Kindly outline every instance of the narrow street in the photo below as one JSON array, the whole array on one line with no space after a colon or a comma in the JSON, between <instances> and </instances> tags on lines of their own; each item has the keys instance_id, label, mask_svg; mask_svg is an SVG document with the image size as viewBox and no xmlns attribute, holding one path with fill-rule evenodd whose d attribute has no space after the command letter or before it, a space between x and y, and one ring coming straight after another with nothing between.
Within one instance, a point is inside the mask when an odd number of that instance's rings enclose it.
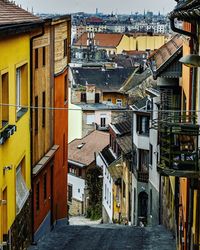
<instances>
[{"instance_id":1,"label":"narrow street","mask_svg":"<svg viewBox=\"0 0 200 250\"><path fill-rule=\"evenodd\" d=\"M96 224L100 221L94 222L89 221L82 218L78 217L71 220L71 225L56 227L52 232L48 234L38 242L37 246L30 246L28 250L51 250L55 249L64 250L100 250L104 249L117 250L131 249L136 250L175 250L175 241L170 233L166 231L164 227L160 226L154 227L137 227L127 226L112 224Z\"/></svg>"}]
</instances>

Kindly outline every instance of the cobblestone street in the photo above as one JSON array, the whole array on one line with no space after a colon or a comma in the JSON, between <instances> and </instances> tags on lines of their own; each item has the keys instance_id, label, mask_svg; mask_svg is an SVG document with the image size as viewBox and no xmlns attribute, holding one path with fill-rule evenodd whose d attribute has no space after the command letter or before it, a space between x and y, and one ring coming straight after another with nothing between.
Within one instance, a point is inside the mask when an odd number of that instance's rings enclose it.
<instances>
[{"instance_id":1,"label":"cobblestone street","mask_svg":"<svg viewBox=\"0 0 200 250\"><path fill-rule=\"evenodd\" d=\"M138 250L175 250L175 241L170 233L166 231L164 227L160 226L154 227L139 227L125 226L113 224L99 224L92 222L86 226L87 220L78 220L78 218L72 220L72 224L64 226L56 227L52 232L48 234L38 242L37 246L30 246L28 250L52 250L56 249L63 250L106 250L123 250L127 249ZM71 225L76 223L76 221L80 225Z\"/></svg>"}]
</instances>

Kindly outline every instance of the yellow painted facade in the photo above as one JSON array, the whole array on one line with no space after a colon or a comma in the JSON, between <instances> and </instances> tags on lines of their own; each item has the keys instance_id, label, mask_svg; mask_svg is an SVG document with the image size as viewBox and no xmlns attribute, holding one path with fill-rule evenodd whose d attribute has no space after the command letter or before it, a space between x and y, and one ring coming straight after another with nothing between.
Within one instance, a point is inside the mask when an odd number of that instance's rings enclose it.
<instances>
[{"instance_id":1,"label":"yellow painted facade","mask_svg":"<svg viewBox=\"0 0 200 250\"><path fill-rule=\"evenodd\" d=\"M144 51L147 49L154 50L160 48L165 42L165 37L164 35L156 36L132 36L123 35L122 39L116 47L107 47L103 48L102 46L102 49L105 49L109 55L116 54L120 54L124 51L131 51L133 50Z\"/></svg>"},{"instance_id":2,"label":"yellow painted facade","mask_svg":"<svg viewBox=\"0 0 200 250\"><path fill-rule=\"evenodd\" d=\"M0 202L0 244L2 241L3 234L7 233L14 221L17 213L16 204L16 169L21 163L21 171L27 187L29 191L31 186L30 161L30 133L29 129L30 117L30 110L28 109L24 110L23 114L17 117L17 109L13 106L9 106L8 112L9 116L8 120L8 124L0 127L0 132L4 131L7 125L12 125L16 125L16 131L7 139L3 145L0 145L0 200L7 200L7 203L3 205ZM29 35L12 36L6 38L0 39L0 93L0 102L2 102L4 94L2 91L2 76L6 73L8 76L8 100L9 104L16 104L17 100L16 87L17 78L16 74L17 68L21 68L21 80L22 84L21 87L20 102L21 106L30 104L30 81L29 76L30 40ZM0 120L3 116L3 109L0 105L0 114L1 112ZM2 169L7 166L11 166L11 170L4 170Z\"/></svg>"},{"instance_id":3,"label":"yellow painted facade","mask_svg":"<svg viewBox=\"0 0 200 250\"><path fill-rule=\"evenodd\" d=\"M164 46L165 41L165 37L161 35L162 36L138 36L136 39L137 43L136 41L136 49L139 51L145 51L147 49L154 50L160 48L163 44Z\"/></svg>"}]
</instances>

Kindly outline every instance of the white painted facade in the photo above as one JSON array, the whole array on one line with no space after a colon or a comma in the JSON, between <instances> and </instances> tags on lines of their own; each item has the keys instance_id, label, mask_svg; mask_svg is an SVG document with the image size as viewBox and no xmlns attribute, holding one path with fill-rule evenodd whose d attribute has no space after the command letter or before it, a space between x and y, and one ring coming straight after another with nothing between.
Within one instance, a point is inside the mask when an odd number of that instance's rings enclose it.
<instances>
[{"instance_id":1,"label":"white painted facade","mask_svg":"<svg viewBox=\"0 0 200 250\"><path fill-rule=\"evenodd\" d=\"M136 127L137 129L137 116L135 112L133 115L133 142L138 149L149 150L149 136L147 135L143 135L138 133Z\"/></svg>"},{"instance_id":2,"label":"white painted facade","mask_svg":"<svg viewBox=\"0 0 200 250\"><path fill-rule=\"evenodd\" d=\"M155 188L159 193L159 188L160 176L158 172L157 171L157 159L159 159L159 154L158 156L159 151L158 138L158 130L151 128L150 131L150 137L149 142L150 140L150 145L152 145L152 164L149 165L149 181ZM158 109L157 105L155 103L159 101L159 97L155 97L154 99L153 97L153 111L154 109L153 115L153 119L157 119L157 117L158 113L156 112Z\"/></svg>"},{"instance_id":3,"label":"white painted facade","mask_svg":"<svg viewBox=\"0 0 200 250\"><path fill-rule=\"evenodd\" d=\"M99 110L95 111L95 123L100 126L101 126L101 119L104 118L105 118L105 127L109 127L108 126L111 122L111 111L109 110L100 110L98 111Z\"/></svg>"},{"instance_id":4,"label":"white painted facade","mask_svg":"<svg viewBox=\"0 0 200 250\"><path fill-rule=\"evenodd\" d=\"M96 164L103 169L103 181L102 198L102 204L105 209L107 214L109 218L109 221L111 224L112 220L113 203L112 188L113 184L113 180L107 168L107 165L102 155L99 153L96 158Z\"/></svg>"},{"instance_id":5,"label":"white painted facade","mask_svg":"<svg viewBox=\"0 0 200 250\"><path fill-rule=\"evenodd\" d=\"M85 179L79 178L81 177L76 177L76 176L70 173L68 173L68 185L72 185L72 199L76 199L76 200L84 202L84 195L85 183Z\"/></svg>"}]
</instances>

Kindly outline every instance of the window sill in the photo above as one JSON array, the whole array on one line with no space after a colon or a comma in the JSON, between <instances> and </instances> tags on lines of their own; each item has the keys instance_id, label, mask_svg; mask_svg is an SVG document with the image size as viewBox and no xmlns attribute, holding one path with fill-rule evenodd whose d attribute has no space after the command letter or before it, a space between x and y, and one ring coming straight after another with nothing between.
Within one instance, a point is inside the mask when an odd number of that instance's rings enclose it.
<instances>
[{"instance_id":1,"label":"window sill","mask_svg":"<svg viewBox=\"0 0 200 250\"><path fill-rule=\"evenodd\" d=\"M2 123L2 127L0 129L1 132L8 124L8 121L3 120Z\"/></svg>"},{"instance_id":2,"label":"window sill","mask_svg":"<svg viewBox=\"0 0 200 250\"><path fill-rule=\"evenodd\" d=\"M28 111L28 108L22 108L18 111L17 112L17 121L21 119L20 118Z\"/></svg>"}]
</instances>

